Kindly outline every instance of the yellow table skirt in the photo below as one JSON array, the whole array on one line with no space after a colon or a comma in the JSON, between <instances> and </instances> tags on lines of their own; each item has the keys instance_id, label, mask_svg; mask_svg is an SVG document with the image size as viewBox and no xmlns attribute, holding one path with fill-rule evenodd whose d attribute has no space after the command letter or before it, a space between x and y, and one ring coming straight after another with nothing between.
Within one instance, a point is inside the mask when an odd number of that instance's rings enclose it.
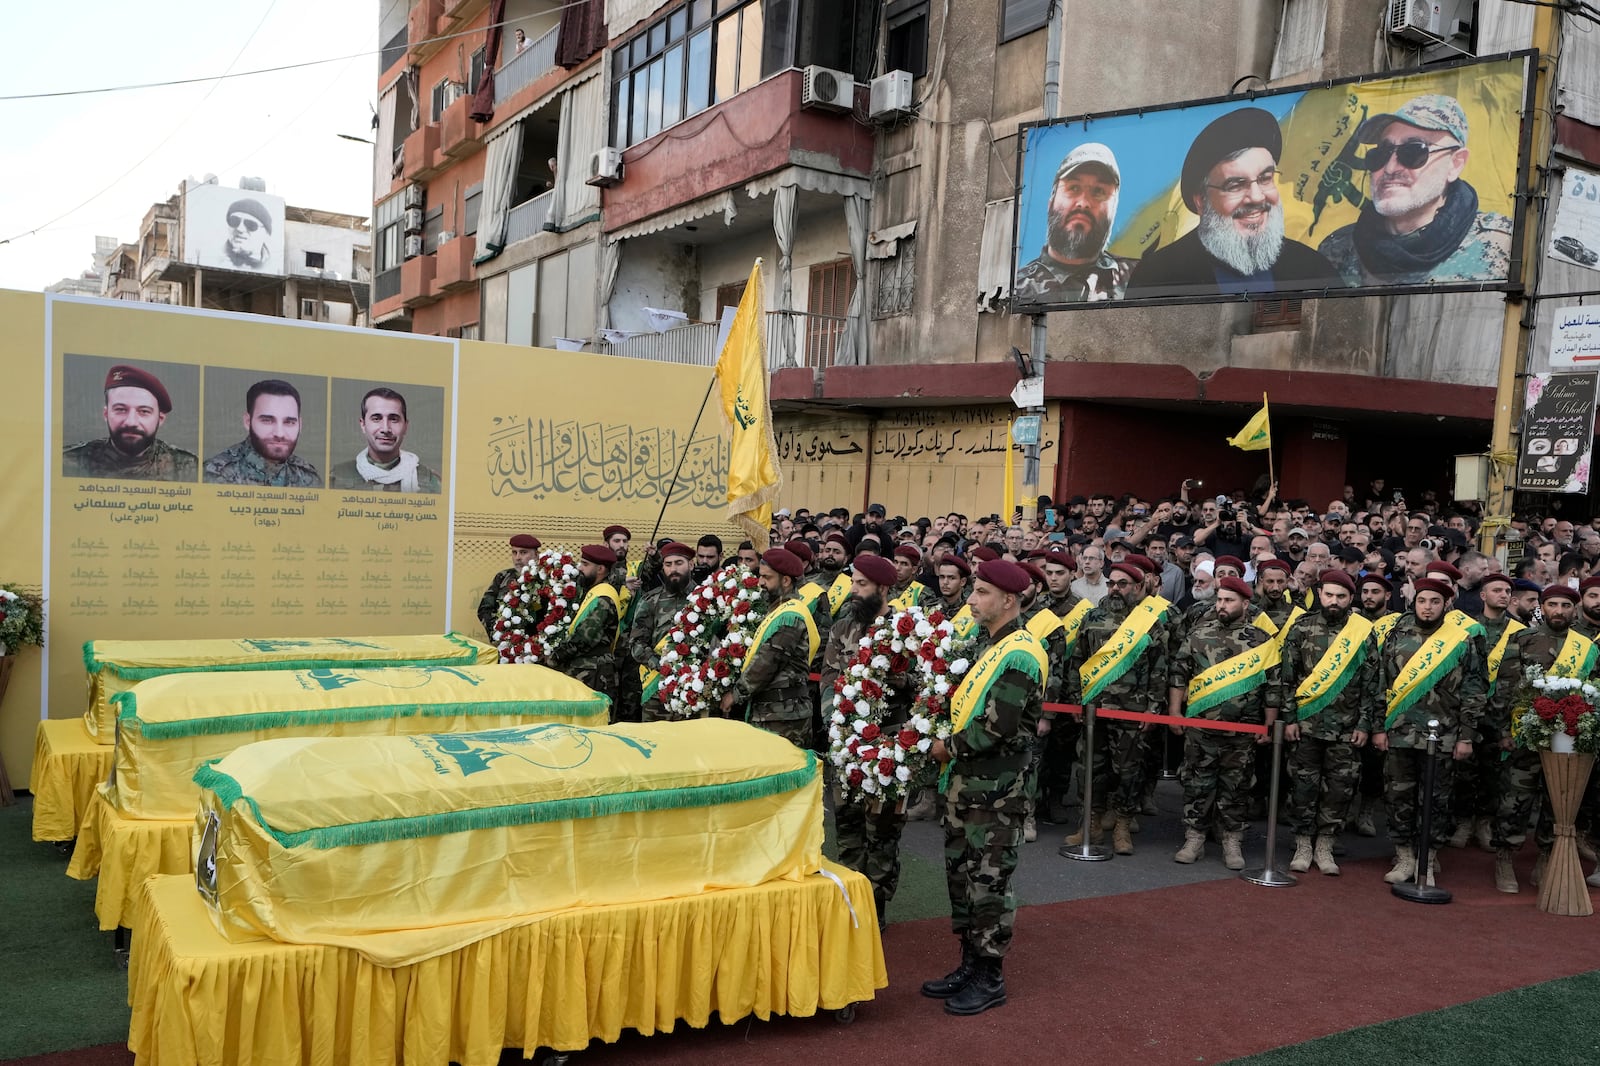
<instances>
[{"instance_id":1,"label":"yellow table skirt","mask_svg":"<svg viewBox=\"0 0 1600 1066\"><path fill-rule=\"evenodd\" d=\"M888 984L870 885L859 873L826 863L850 895L826 875L670 900L570 910L525 924L420 963L386 970L349 949L258 941L230 944L215 931L189 876L160 877L143 883L135 916L128 989L132 1013L128 1045L143 1066L359 1066L405 1062L494 1066L503 1048L579 1050L593 1038L615 1041L626 1028L644 1033L671 1032L679 1020L700 1029L715 1011L723 1022L780 1014L807 1016L871 999Z\"/></svg>"},{"instance_id":2,"label":"yellow table skirt","mask_svg":"<svg viewBox=\"0 0 1600 1066\"><path fill-rule=\"evenodd\" d=\"M101 931L131 925L140 886L149 877L160 874L193 874L191 839L195 823L193 819L163 820L125 818L115 807L104 786L97 791L81 826L67 875L79 880L97 879L95 909Z\"/></svg>"},{"instance_id":3,"label":"yellow table skirt","mask_svg":"<svg viewBox=\"0 0 1600 1066\"><path fill-rule=\"evenodd\" d=\"M30 773L29 788L33 796L32 838L36 841L68 841L76 837L79 826L90 807L97 787L108 778L113 761L114 748L99 744L87 730L82 718L42 720L37 727L34 757Z\"/></svg>"}]
</instances>

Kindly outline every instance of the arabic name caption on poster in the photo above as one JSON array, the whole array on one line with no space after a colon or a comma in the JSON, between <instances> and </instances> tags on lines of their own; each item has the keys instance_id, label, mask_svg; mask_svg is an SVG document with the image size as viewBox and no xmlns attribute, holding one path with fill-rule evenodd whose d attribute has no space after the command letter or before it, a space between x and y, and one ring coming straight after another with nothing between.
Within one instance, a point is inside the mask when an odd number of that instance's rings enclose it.
<instances>
[{"instance_id":1,"label":"arabic name caption on poster","mask_svg":"<svg viewBox=\"0 0 1600 1066\"><path fill-rule=\"evenodd\" d=\"M1530 375L1527 386L1517 486L1523 490L1562 493L1584 493L1588 491L1597 387L1600 372Z\"/></svg>"}]
</instances>

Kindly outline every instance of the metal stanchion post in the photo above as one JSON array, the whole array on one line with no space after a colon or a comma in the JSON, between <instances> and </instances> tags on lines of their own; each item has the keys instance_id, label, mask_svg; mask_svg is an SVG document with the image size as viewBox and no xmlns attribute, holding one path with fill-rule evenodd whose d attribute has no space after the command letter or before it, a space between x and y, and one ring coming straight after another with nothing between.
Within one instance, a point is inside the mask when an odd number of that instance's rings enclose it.
<instances>
[{"instance_id":1,"label":"metal stanchion post","mask_svg":"<svg viewBox=\"0 0 1600 1066\"><path fill-rule=\"evenodd\" d=\"M1170 748L1173 735L1170 730L1162 730L1163 745L1162 760L1160 775L1160 780L1175 780L1178 776L1176 772L1171 769L1171 753Z\"/></svg>"},{"instance_id":2,"label":"metal stanchion post","mask_svg":"<svg viewBox=\"0 0 1600 1066\"><path fill-rule=\"evenodd\" d=\"M1085 757L1079 767L1084 779L1082 809L1081 843L1077 845L1063 844L1058 852L1061 856L1082 861L1105 861L1113 858L1110 849L1102 845L1090 844L1093 816L1093 779L1094 757L1095 708L1085 703L1083 721Z\"/></svg>"},{"instance_id":3,"label":"metal stanchion post","mask_svg":"<svg viewBox=\"0 0 1600 1066\"><path fill-rule=\"evenodd\" d=\"M1263 868L1244 870L1239 876L1248 882L1265 887L1291 887L1298 883L1296 878L1276 868L1275 861L1280 790L1284 723L1281 719L1274 722L1272 737L1272 762L1270 774L1269 801L1266 832L1266 850Z\"/></svg>"},{"instance_id":4,"label":"metal stanchion post","mask_svg":"<svg viewBox=\"0 0 1600 1066\"><path fill-rule=\"evenodd\" d=\"M1428 904L1447 904L1454 898L1449 891L1428 885L1427 881L1432 835L1432 811L1434 800L1439 721L1429 720L1425 760L1422 803L1418 838L1415 847L1417 864L1414 880L1390 886L1392 893L1398 897L1412 902Z\"/></svg>"}]
</instances>

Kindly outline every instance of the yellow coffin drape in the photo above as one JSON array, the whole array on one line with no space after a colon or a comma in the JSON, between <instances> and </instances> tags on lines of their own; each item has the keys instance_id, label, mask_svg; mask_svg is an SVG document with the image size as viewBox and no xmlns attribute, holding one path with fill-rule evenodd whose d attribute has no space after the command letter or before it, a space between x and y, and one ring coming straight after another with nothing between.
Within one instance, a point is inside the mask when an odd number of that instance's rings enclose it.
<instances>
[{"instance_id":1,"label":"yellow coffin drape","mask_svg":"<svg viewBox=\"0 0 1600 1066\"><path fill-rule=\"evenodd\" d=\"M110 786L100 786L80 827L67 874L78 880L96 880L95 911L101 931L112 931L120 926L131 927L138 891L145 879L160 874L189 874L192 885L192 849L193 817L173 820L130 819L121 815L112 803Z\"/></svg>"},{"instance_id":2,"label":"yellow coffin drape","mask_svg":"<svg viewBox=\"0 0 1600 1066\"><path fill-rule=\"evenodd\" d=\"M344 945L383 965L402 965L434 957L537 916L573 907L633 902L804 877L819 868L822 837L821 775L816 757L763 730L726 719L590 728L550 724L471 734L267 741L241 748L196 775L205 792L199 817L197 874L223 935L267 935L286 942Z\"/></svg>"},{"instance_id":3,"label":"yellow coffin drape","mask_svg":"<svg viewBox=\"0 0 1600 1066\"><path fill-rule=\"evenodd\" d=\"M167 674L228 670L314 669L319 667L370 668L399 666L492 664L498 661L498 652L488 645L455 633L407 636L281 638L129 641L125 640L85 641L83 652L88 679L88 707L84 719L89 732L105 745L114 743L115 715L110 699L140 681Z\"/></svg>"},{"instance_id":4,"label":"yellow coffin drape","mask_svg":"<svg viewBox=\"0 0 1600 1066\"><path fill-rule=\"evenodd\" d=\"M249 743L276 738L405 735L466 732L552 722L604 727L608 719L608 700L572 678L538 665L349 669L334 667L242 673L229 671L166 675L142 682L112 698L119 714L114 802L121 813L133 818L192 819L200 797L192 776L203 765Z\"/></svg>"},{"instance_id":5,"label":"yellow coffin drape","mask_svg":"<svg viewBox=\"0 0 1600 1066\"><path fill-rule=\"evenodd\" d=\"M870 885L862 875L830 863L826 875L660 901L571 910L513 927L440 957L395 969L381 968L348 949L280 944L266 939L230 944L211 928L191 877L167 877L146 881L134 921L129 981L132 1016L128 1044L140 1066L175 1063L199 1066L359 1066L405 1062L495 1066L503 1048L580 1050L593 1038L615 1042L626 1028L645 1034L673 1031L679 1020L701 1029L715 1011L723 1022L782 1014L804 1017L871 999L887 982Z\"/></svg>"},{"instance_id":6,"label":"yellow coffin drape","mask_svg":"<svg viewBox=\"0 0 1600 1066\"><path fill-rule=\"evenodd\" d=\"M76 836L79 824L89 809L96 789L109 775L113 762L113 748L99 743L86 729L83 718L40 720L36 730L35 747L28 787L33 796L32 837L34 841L70 841Z\"/></svg>"}]
</instances>

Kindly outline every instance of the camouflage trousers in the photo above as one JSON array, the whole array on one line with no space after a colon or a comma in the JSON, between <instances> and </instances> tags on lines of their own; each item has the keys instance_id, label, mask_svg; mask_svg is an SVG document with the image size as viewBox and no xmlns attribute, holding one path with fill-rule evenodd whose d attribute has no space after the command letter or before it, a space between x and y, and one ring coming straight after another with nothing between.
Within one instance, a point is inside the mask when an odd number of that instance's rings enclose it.
<instances>
[{"instance_id":1,"label":"camouflage trousers","mask_svg":"<svg viewBox=\"0 0 1600 1066\"><path fill-rule=\"evenodd\" d=\"M1351 742L1343 740L1325 740L1303 735L1292 747L1288 759L1290 790L1289 815L1294 834L1309 836L1336 836L1342 829L1359 781L1361 766L1359 751Z\"/></svg>"},{"instance_id":2,"label":"camouflage trousers","mask_svg":"<svg viewBox=\"0 0 1600 1066\"><path fill-rule=\"evenodd\" d=\"M1508 753L1506 758L1498 763L1499 779L1499 801L1495 813L1492 847L1517 849L1524 843L1530 821L1537 806L1539 812L1536 839L1540 850L1551 849L1554 839L1553 813L1543 783L1542 765L1538 752L1517 748ZM1497 760L1501 754L1497 747L1493 752Z\"/></svg>"},{"instance_id":3,"label":"camouflage trousers","mask_svg":"<svg viewBox=\"0 0 1600 1066\"><path fill-rule=\"evenodd\" d=\"M1080 767L1089 767L1094 776L1094 804L1097 809L1111 809L1120 815L1135 816L1141 812L1146 771L1147 738L1141 724L1122 720L1097 718L1095 725L1095 741L1092 761L1084 751L1084 734L1080 733L1076 747Z\"/></svg>"},{"instance_id":4,"label":"camouflage trousers","mask_svg":"<svg viewBox=\"0 0 1600 1066\"><path fill-rule=\"evenodd\" d=\"M779 719L749 720L751 724L788 740L799 748L810 749L812 745L812 723L809 717L798 719Z\"/></svg>"},{"instance_id":5,"label":"camouflage trousers","mask_svg":"<svg viewBox=\"0 0 1600 1066\"><path fill-rule=\"evenodd\" d=\"M1418 843L1427 754L1424 748L1393 748L1386 753L1384 764L1384 799L1388 822L1388 834L1395 845L1414 846ZM1441 751L1435 758L1435 787L1430 831L1432 848L1441 846L1452 836L1455 826L1451 798L1456 765L1447 751Z\"/></svg>"},{"instance_id":6,"label":"camouflage trousers","mask_svg":"<svg viewBox=\"0 0 1600 1066\"><path fill-rule=\"evenodd\" d=\"M638 672L632 663L626 663L618 670L614 690L615 699L612 710L611 722L641 722L641 683Z\"/></svg>"},{"instance_id":7,"label":"camouflage trousers","mask_svg":"<svg viewBox=\"0 0 1600 1066\"><path fill-rule=\"evenodd\" d=\"M1003 959L1012 941L1016 901L1011 891L1011 879L1016 868L1023 831L1023 813L965 807L947 797L942 818L945 834L945 862L953 932L967 943L979 957Z\"/></svg>"},{"instance_id":8,"label":"camouflage trousers","mask_svg":"<svg viewBox=\"0 0 1600 1066\"><path fill-rule=\"evenodd\" d=\"M900 875L900 840L907 819L905 811L894 804L885 804L874 810L860 800L847 800L835 794L834 817L839 862L866 876L871 883L880 921L896 891Z\"/></svg>"},{"instance_id":9,"label":"camouflage trousers","mask_svg":"<svg viewBox=\"0 0 1600 1066\"><path fill-rule=\"evenodd\" d=\"M1493 818L1498 815L1503 775L1502 752L1496 743L1475 743L1472 758L1457 764L1453 791L1453 807L1458 823L1482 817Z\"/></svg>"},{"instance_id":10,"label":"camouflage trousers","mask_svg":"<svg viewBox=\"0 0 1600 1066\"><path fill-rule=\"evenodd\" d=\"M667 716L659 696L655 696L648 700L643 702L641 706L641 721L646 723L667 720Z\"/></svg>"},{"instance_id":11,"label":"camouflage trousers","mask_svg":"<svg viewBox=\"0 0 1600 1066\"><path fill-rule=\"evenodd\" d=\"M1184 801L1183 821L1186 829L1203 832L1210 826L1213 814L1220 831L1242 831L1248 824L1249 797L1252 780L1256 745L1254 735L1191 728L1185 730L1184 760L1179 772Z\"/></svg>"}]
</instances>

